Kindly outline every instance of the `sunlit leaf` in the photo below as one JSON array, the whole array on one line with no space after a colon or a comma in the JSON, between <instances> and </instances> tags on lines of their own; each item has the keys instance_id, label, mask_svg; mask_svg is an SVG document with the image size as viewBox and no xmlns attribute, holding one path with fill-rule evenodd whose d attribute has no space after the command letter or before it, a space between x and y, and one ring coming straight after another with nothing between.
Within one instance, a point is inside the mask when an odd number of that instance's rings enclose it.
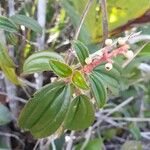
<instances>
[{"instance_id":1,"label":"sunlit leaf","mask_svg":"<svg viewBox=\"0 0 150 150\"><path fill-rule=\"evenodd\" d=\"M3 72L8 79L13 83L17 85L21 84L21 82L15 72L15 69L10 67L8 67L5 65L0 63L0 66Z\"/></svg>"},{"instance_id":2,"label":"sunlit leaf","mask_svg":"<svg viewBox=\"0 0 150 150\"><path fill-rule=\"evenodd\" d=\"M84 90L88 90L89 88L83 76L80 71L75 71L73 74L72 78L72 82L75 83L73 84L80 88Z\"/></svg>"},{"instance_id":3,"label":"sunlit leaf","mask_svg":"<svg viewBox=\"0 0 150 150\"><path fill-rule=\"evenodd\" d=\"M125 0L111 0L107 1L108 16L109 30L110 34L113 34L117 32L117 28L121 27L121 26L125 25L135 19L142 16L148 9L149 11L150 1L148 0L128 0L128 2ZM89 37L93 43L98 42L101 40L102 36L102 22L101 11L98 1L94 1L92 6L85 19L84 26L85 27L80 30L83 36L83 31L85 35L86 34L85 38ZM60 0L62 1L62 5L65 9L70 17L74 26L77 27L79 23L75 20L80 20L80 17L85 7L88 2L88 0L80 1L82 0L69 0L71 1L65 0ZM84 41L84 37L82 36L82 41ZM97 8L98 6L98 10L97 12ZM120 34L120 30L118 30L119 32ZM86 28L86 32L85 30Z\"/></svg>"},{"instance_id":4,"label":"sunlit leaf","mask_svg":"<svg viewBox=\"0 0 150 150\"><path fill-rule=\"evenodd\" d=\"M72 75L72 69L66 64L56 60L50 60L49 63L50 61L50 66L53 72L57 75L64 78L68 77Z\"/></svg>"},{"instance_id":5,"label":"sunlit leaf","mask_svg":"<svg viewBox=\"0 0 150 150\"><path fill-rule=\"evenodd\" d=\"M0 63L9 67L15 67L15 65L11 58L10 57L6 49L7 48L3 48L5 47L0 43Z\"/></svg>"}]
</instances>

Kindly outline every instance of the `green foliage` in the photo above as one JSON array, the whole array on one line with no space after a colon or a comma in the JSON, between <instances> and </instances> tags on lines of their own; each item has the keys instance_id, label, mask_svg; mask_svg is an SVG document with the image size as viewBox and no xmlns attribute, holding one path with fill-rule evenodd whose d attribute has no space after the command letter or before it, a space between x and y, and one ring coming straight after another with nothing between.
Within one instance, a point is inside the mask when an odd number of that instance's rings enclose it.
<instances>
[{"instance_id":1,"label":"green foliage","mask_svg":"<svg viewBox=\"0 0 150 150\"><path fill-rule=\"evenodd\" d=\"M0 43L0 62L4 65L5 65L9 67L15 67L15 65L11 58L10 57L6 49L7 48L3 48L5 47Z\"/></svg>"},{"instance_id":2,"label":"green foliage","mask_svg":"<svg viewBox=\"0 0 150 150\"><path fill-rule=\"evenodd\" d=\"M90 140L87 145L86 144L85 150L103 150L103 142L101 138L95 138L97 139ZM82 144L78 144L80 145L76 146L75 150L80 150L82 146Z\"/></svg>"},{"instance_id":3,"label":"green foliage","mask_svg":"<svg viewBox=\"0 0 150 150\"><path fill-rule=\"evenodd\" d=\"M18 29L16 25L13 21L10 21L12 20L3 16L0 16L0 29L2 29L2 30L14 33L18 32Z\"/></svg>"},{"instance_id":4,"label":"green foliage","mask_svg":"<svg viewBox=\"0 0 150 150\"><path fill-rule=\"evenodd\" d=\"M46 71L51 70L51 68L49 64L49 61L52 59L61 60L59 61L64 61L62 57L60 57L62 56L54 52L44 51L39 51L41 52L37 52L29 56L25 61L23 67L23 74L33 74L31 73Z\"/></svg>"},{"instance_id":5,"label":"green foliage","mask_svg":"<svg viewBox=\"0 0 150 150\"><path fill-rule=\"evenodd\" d=\"M72 75L72 69L66 64L56 60L50 60L50 66L53 72L59 76L63 78L64 78L68 77Z\"/></svg>"},{"instance_id":6,"label":"green foliage","mask_svg":"<svg viewBox=\"0 0 150 150\"><path fill-rule=\"evenodd\" d=\"M130 124L129 129L133 136L135 140L140 140L141 138L140 130L136 124L135 123L131 123L133 124Z\"/></svg>"},{"instance_id":7,"label":"green foliage","mask_svg":"<svg viewBox=\"0 0 150 150\"><path fill-rule=\"evenodd\" d=\"M149 8L150 4L150 1L148 0L128 0L128 2L125 0L110 0L107 2L108 16L108 20L110 36L111 35L121 30L116 30L120 27L124 25L130 21L142 16ZM85 39L91 39L87 41L93 43L95 43L100 41L102 37L102 21L101 12L99 6L99 5L95 0L90 10L87 15L86 19L85 19L83 27L81 30L81 38L84 43L88 43L86 42L87 40ZM71 1L65 0L61 0L62 2L62 6L63 6L70 17L74 26L77 27L79 23L79 21L78 21L88 1L88 0L81 1L79 0L73 1L75 0L69 0ZM97 6L99 8L97 12L96 10Z\"/></svg>"},{"instance_id":8,"label":"green foliage","mask_svg":"<svg viewBox=\"0 0 150 150\"><path fill-rule=\"evenodd\" d=\"M0 66L4 73L7 78L13 83L17 85L20 85L21 83L21 82L15 72L15 69L7 66L3 64L0 63Z\"/></svg>"},{"instance_id":9,"label":"green foliage","mask_svg":"<svg viewBox=\"0 0 150 150\"><path fill-rule=\"evenodd\" d=\"M90 83L92 92L95 99L99 108L103 107L105 105L107 98L107 93L105 85L103 81L99 75L98 73L94 72L92 72L89 76Z\"/></svg>"},{"instance_id":10,"label":"green foliage","mask_svg":"<svg viewBox=\"0 0 150 150\"><path fill-rule=\"evenodd\" d=\"M134 149L138 150L142 150L142 147L141 142L137 141L126 141L123 145L121 149L122 150L136 150Z\"/></svg>"},{"instance_id":11,"label":"green foliage","mask_svg":"<svg viewBox=\"0 0 150 150\"><path fill-rule=\"evenodd\" d=\"M72 83L73 81L74 85L84 90L88 90L89 88L83 76L80 71L75 71L73 74L72 79Z\"/></svg>"},{"instance_id":12,"label":"green foliage","mask_svg":"<svg viewBox=\"0 0 150 150\"><path fill-rule=\"evenodd\" d=\"M20 83L20 82L15 72L15 65L11 58L10 57L5 47L0 43L0 66L7 78L13 83L17 85L21 84Z\"/></svg>"},{"instance_id":13,"label":"green foliage","mask_svg":"<svg viewBox=\"0 0 150 150\"><path fill-rule=\"evenodd\" d=\"M10 19L14 22L19 25L22 25L38 33L42 34L42 29L38 22L30 17L28 17L24 15L21 15L17 14L13 16L12 15Z\"/></svg>"},{"instance_id":14,"label":"green foliage","mask_svg":"<svg viewBox=\"0 0 150 150\"><path fill-rule=\"evenodd\" d=\"M7 107L1 104L0 105L0 125L4 125L8 123L12 120L12 117L10 112Z\"/></svg>"},{"instance_id":15,"label":"green foliage","mask_svg":"<svg viewBox=\"0 0 150 150\"><path fill-rule=\"evenodd\" d=\"M91 125L94 121L94 109L93 105L90 101L90 100L87 96L83 95L80 95L76 97L71 103L66 117L65 122L64 124L65 128L72 130L80 130L85 129Z\"/></svg>"},{"instance_id":16,"label":"green foliage","mask_svg":"<svg viewBox=\"0 0 150 150\"><path fill-rule=\"evenodd\" d=\"M67 85L63 82L59 82L55 83L52 83L43 87L40 91L36 92L33 98L26 104L21 113L19 119L19 125L20 127L31 131L33 135L37 138L42 138L50 135L54 133L61 125L64 120L68 107L70 100L70 85Z\"/></svg>"},{"instance_id":17,"label":"green foliage","mask_svg":"<svg viewBox=\"0 0 150 150\"><path fill-rule=\"evenodd\" d=\"M73 44L74 49L77 55L78 59L82 66L83 64L83 66L86 65L85 60L88 56L89 58L89 54L88 49L82 42L78 41L74 41Z\"/></svg>"},{"instance_id":18,"label":"green foliage","mask_svg":"<svg viewBox=\"0 0 150 150\"><path fill-rule=\"evenodd\" d=\"M98 66L92 71L98 73L98 76L101 77L101 78L104 82L107 87L114 93L112 94L116 94L114 95L118 94L120 86L122 80L121 79L121 70L118 65L116 65L114 64L112 69L109 71L108 72L105 68L105 64L103 64Z\"/></svg>"}]
</instances>

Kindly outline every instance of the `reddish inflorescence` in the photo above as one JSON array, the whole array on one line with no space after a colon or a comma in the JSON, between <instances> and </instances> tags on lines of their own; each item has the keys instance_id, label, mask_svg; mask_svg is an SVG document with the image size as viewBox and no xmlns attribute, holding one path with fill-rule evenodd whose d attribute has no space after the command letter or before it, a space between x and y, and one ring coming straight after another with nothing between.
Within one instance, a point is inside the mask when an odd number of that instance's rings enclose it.
<instances>
[{"instance_id":1,"label":"reddish inflorescence","mask_svg":"<svg viewBox=\"0 0 150 150\"><path fill-rule=\"evenodd\" d=\"M125 45L122 45L118 48L110 52L109 51L108 49L110 48L107 46L102 50L103 54L102 56L99 56L92 60L93 61L82 68L82 72L86 74L90 73L94 68L102 63L106 62L108 64L105 67L107 71L111 70L112 66L110 65L114 62L113 61L112 59L117 56L120 55L124 55L124 56L128 53L129 45L127 44L123 44Z\"/></svg>"}]
</instances>

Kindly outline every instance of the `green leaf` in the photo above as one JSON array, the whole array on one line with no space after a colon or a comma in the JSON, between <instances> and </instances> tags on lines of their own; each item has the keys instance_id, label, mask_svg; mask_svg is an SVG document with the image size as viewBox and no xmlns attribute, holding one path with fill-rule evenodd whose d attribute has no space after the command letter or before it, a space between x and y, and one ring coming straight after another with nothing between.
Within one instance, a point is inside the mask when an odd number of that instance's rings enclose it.
<instances>
[{"instance_id":1,"label":"green leaf","mask_svg":"<svg viewBox=\"0 0 150 150\"><path fill-rule=\"evenodd\" d=\"M10 112L7 107L1 104L0 105L0 125L4 125L8 123L12 120L12 117Z\"/></svg>"},{"instance_id":2,"label":"green leaf","mask_svg":"<svg viewBox=\"0 0 150 150\"><path fill-rule=\"evenodd\" d=\"M64 124L65 128L72 130L80 130L88 128L94 121L94 109L93 105L90 101L90 100L87 96L83 95L80 95L76 97L71 103L66 117L65 120Z\"/></svg>"},{"instance_id":3,"label":"green leaf","mask_svg":"<svg viewBox=\"0 0 150 150\"><path fill-rule=\"evenodd\" d=\"M121 148L121 150L143 150L142 145L140 141L126 141Z\"/></svg>"},{"instance_id":4,"label":"green leaf","mask_svg":"<svg viewBox=\"0 0 150 150\"><path fill-rule=\"evenodd\" d=\"M101 138L98 139L97 137L96 139L90 140L87 145L86 144L85 150L103 150L103 142ZM81 150L82 144L78 144L80 145L76 146L75 150Z\"/></svg>"},{"instance_id":5,"label":"green leaf","mask_svg":"<svg viewBox=\"0 0 150 150\"><path fill-rule=\"evenodd\" d=\"M31 73L46 71L51 70L49 63L50 60L52 59L61 60L59 61L64 61L62 57L60 57L62 56L54 52L44 51L39 51L41 52L37 52L28 57L25 61L23 67L23 74L33 74Z\"/></svg>"},{"instance_id":6,"label":"green leaf","mask_svg":"<svg viewBox=\"0 0 150 150\"><path fill-rule=\"evenodd\" d=\"M7 49L3 47L1 43L0 44L0 66L6 77L13 83L17 85L19 85L21 83L18 78L15 72L15 65L14 63L8 54L7 50L5 50Z\"/></svg>"},{"instance_id":7,"label":"green leaf","mask_svg":"<svg viewBox=\"0 0 150 150\"><path fill-rule=\"evenodd\" d=\"M3 16L0 16L0 29L5 30L3 31L14 32L12 33L17 32L18 32L17 26L16 26L14 22L10 20L10 19Z\"/></svg>"},{"instance_id":8,"label":"green leaf","mask_svg":"<svg viewBox=\"0 0 150 150\"><path fill-rule=\"evenodd\" d=\"M11 58L10 57L6 49L7 48L3 48L5 47L1 44L3 43L0 43L0 63L9 67L15 67L15 65Z\"/></svg>"},{"instance_id":9,"label":"green leaf","mask_svg":"<svg viewBox=\"0 0 150 150\"><path fill-rule=\"evenodd\" d=\"M42 34L42 29L38 22L32 18L30 17L28 17L24 15L15 14L17 15L11 16L11 18L9 18L17 24L22 25L38 33Z\"/></svg>"},{"instance_id":10,"label":"green leaf","mask_svg":"<svg viewBox=\"0 0 150 150\"><path fill-rule=\"evenodd\" d=\"M20 85L21 83L21 82L17 76L15 72L15 69L13 68L8 67L5 65L0 63L0 66L6 77L13 83L17 85Z\"/></svg>"},{"instance_id":11,"label":"green leaf","mask_svg":"<svg viewBox=\"0 0 150 150\"><path fill-rule=\"evenodd\" d=\"M35 93L34 97L26 104L21 113L19 117L19 125L21 128L29 130L36 138L41 138L46 137L54 133L61 125L65 117L68 107L70 100L70 85L67 85L63 82L55 82L57 83L52 83L45 86L39 91Z\"/></svg>"},{"instance_id":12,"label":"green leaf","mask_svg":"<svg viewBox=\"0 0 150 150\"><path fill-rule=\"evenodd\" d=\"M100 65L95 68L94 68L93 72L94 72L98 73L101 78L104 82L107 87L114 93L112 94L118 94L120 88L121 82L122 81L121 78L121 70L119 66L114 64L112 69L109 71L108 72L105 68L105 64L101 64L103 65Z\"/></svg>"},{"instance_id":13,"label":"green leaf","mask_svg":"<svg viewBox=\"0 0 150 150\"><path fill-rule=\"evenodd\" d=\"M50 66L53 72L57 75L63 78L64 78L68 77L72 75L72 69L66 64L56 60L50 60Z\"/></svg>"},{"instance_id":14,"label":"green leaf","mask_svg":"<svg viewBox=\"0 0 150 150\"><path fill-rule=\"evenodd\" d=\"M100 74L95 73L97 72L92 72L89 76L90 83L91 85L91 89L94 97L98 105L99 108L100 106L100 108L104 106L106 102L107 97L107 93L105 85L103 81L99 75Z\"/></svg>"},{"instance_id":15,"label":"green leaf","mask_svg":"<svg viewBox=\"0 0 150 150\"><path fill-rule=\"evenodd\" d=\"M141 135L139 127L134 123L133 123L129 125L129 129L135 139L136 140L140 140L141 139Z\"/></svg>"},{"instance_id":16,"label":"green leaf","mask_svg":"<svg viewBox=\"0 0 150 150\"><path fill-rule=\"evenodd\" d=\"M74 85L84 90L88 90L89 88L86 82L84 77L83 76L80 71L75 71L73 74L72 79L72 83L73 81Z\"/></svg>"},{"instance_id":17,"label":"green leaf","mask_svg":"<svg viewBox=\"0 0 150 150\"><path fill-rule=\"evenodd\" d=\"M78 41L74 41L73 45L74 49L75 50L79 61L80 61L81 65L84 65L82 66L86 65L85 60L88 56L89 58L89 54L88 49L82 42Z\"/></svg>"}]
</instances>

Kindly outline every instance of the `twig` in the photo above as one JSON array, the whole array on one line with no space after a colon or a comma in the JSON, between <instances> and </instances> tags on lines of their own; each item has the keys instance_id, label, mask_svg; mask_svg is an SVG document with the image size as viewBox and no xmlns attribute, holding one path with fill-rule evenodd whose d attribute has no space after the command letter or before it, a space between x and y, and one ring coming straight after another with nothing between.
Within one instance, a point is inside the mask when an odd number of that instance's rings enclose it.
<instances>
[{"instance_id":1,"label":"twig","mask_svg":"<svg viewBox=\"0 0 150 150\"><path fill-rule=\"evenodd\" d=\"M108 117L111 119L118 121L122 121L135 122L150 122L150 118L138 118L130 117L132 118L128 117L124 118L114 117Z\"/></svg>"},{"instance_id":2,"label":"twig","mask_svg":"<svg viewBox=\"0 0 150 150\"><path fill-rule=\"evenodd\" d=\"M89 128L87 132L88 136L86 136L86 139L84 143L83 144L83 148L85 148L89 141L91 136L92 131L101 124L102 121L108 118L108 116L109 116L115 112L119 110L130 102L135 98L131 97L130 98L126 100L122 103L120 104L109 112L107 115L103 116L100 114L102 113L100 113L98 121L91 127Z\"/></svg>"},{"instance_id":3,"label":"twig","mask_svg":"<svg viewBox=\"0 0 150 150\"><path fill-rule=\"evenodd\" d=\"M85 137L86 139L81 148L81 150L84 150L90 139L92 132L92 127L89 127L89 128Z\"/></svg>"},{"instance_id":4,"label":"twig","mask_svg":"<svg viewBox=\"0 0 150 150\"><path fill-rule=\"evenodd\" d=\"M24 99L19 97L13 96L12 99L19 101L23 103L27 103L28 102ZM1 95L8 96L8 94L4 92L0 92Z\"/></svg>"},{"instance_id":5,"label":"twig","mask_svg":"<svg viewBox=\"0 0 150 150\"><path fill-rule=\"evenodd\" d=\"M129 44L134 44L141 41L150 41L150 35L140 35L133 37L128 40Z\"/></svg>"},{"instance_id":6,"label":"twig","mask_svg":"<svg viewBox=\"0 0 150 150\"><path fill-rule=\"evenodd\" d=\"M89 0L85 7L85 8L82 15L78 26L75 33L74 40L77 40L79 36L80 32L81 29L87 14L94 0ZM69 61L73 62L74 60L73 48L72 46L70 50L69 50L67 55L65 59L68 64L71 62Z\"/></svg>"},{"instance_id":7,"label":"twig","mask_svg":"<svg viewBox=\"0 0 150 150\"><path fill-rule=\"evenodd\" d=\"M102 21L103 35L103 41L105 41L108 37L108 21L107 8L107 4L106 0L101 0L101 7L102 17Z\"/></svg>"},{"instance_id":8,"label":"twig","mask_svg":"<svg viewBox=\"0 0 150 150\"><path fill-rule=\"evenodd\" d=\"M129 103L135 98L133 97L131 97L129 98L117 106L109 112L106 116L107 117L114 113L115 112L119 111L119 110L123 108L121 107L123 107Z\"/></svg>"},{"instance_id":9,"label":"twig","mask_svg":"<svg viewBox=\"0 0 150 150\"><path fill-rule=\"evenodd\" d=\"M10 137L12 137L16 139L20 142L24 149L25 144L24 146L23 140L22 142L19 137L17 135L9 133L5 133L0 131L0 135Z\"/></svg>"},{"instance_id":10,"label":"twig","mask_svg":"<svg viewBox=\"0 0 150 150\"><path fill-rule=\"evenodd\" d=\"M70 135L70 139L67 144L66 149L67 150L71 150L72 149L73 139L75 132L76 131L72 131Z\"/></svg>"},{"instance_id":11,"label":"twig","mask_svg":"<svg viewBox=\"0 0 150 150\"><path fill-rule=\"evenodd\" d=\"M80 33L81 28L83 24L87 14L93 2L93 0L89 0L85 7L85 8L81 17L81 18L78 28L77 26L77 30L76 30L74 39L77 40Z\"/></svg>"},{"instance_id":12,"label":"twig","mask_svg":"<svg viewBox=\"0 0 150 150\"><path fill-rule=\"evenodd\" d=\"M38 140L35 145L33 149L34 150L36 150L40 142L40 140Z\"/></svg>"}]
</instances>

